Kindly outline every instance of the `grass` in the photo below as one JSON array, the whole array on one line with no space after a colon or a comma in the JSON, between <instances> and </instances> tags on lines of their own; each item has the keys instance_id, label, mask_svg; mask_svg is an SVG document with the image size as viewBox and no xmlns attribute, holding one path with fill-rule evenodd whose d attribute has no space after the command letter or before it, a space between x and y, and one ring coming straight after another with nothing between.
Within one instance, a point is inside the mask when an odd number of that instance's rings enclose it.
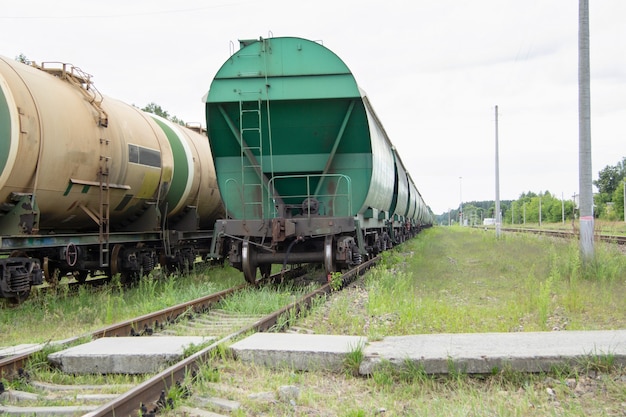
<instances>
[{"instance_id":1,"label":"grass","mask_svg":"<svg viewBox=\"0 0 626 417\"><path fill-rule=\"evenodd\" d=\"M302 296L314 288L308 287L297 287L288 282L277 287L263 287L259 288L253 287L247 288L225 299L220 302L220 308L229 312L242 314L255 315L268 314L296 301Z\"/></svg>"},{"instance_id":2,"label":"grass","mask_svg":"<svg viewBox=\"0 0 626 417\"><path fill-rule=\"evenodd\" d=\"M34 291L29 299L17 306L1 306L0 311L0 346L11 346L23 343L40 343L52 340L60 340L100 328L118 322L227 288L242 282L241 273L229 267L213 267L209 269L199 267L188 275L171 275L163 278L156 273L140 280L138 284L130 288L123 288L114 279L110 284L97 288L82 285L76 294L68 294L66 286L61 286L57 291L51 290L44 292Z\"/></svg>"},{"instance_id":3,"label":"grass","mask_svg":"<svg viewBox=\"0 0 626 417\"><path fill-rule=\"evenodd\" d=\"M285 320L318 333L362 335L372 339L393 335L425 333L603 329L626 329L626 256L610 245L596 243L596 262L584 266L580 260L577 243L533 235L505 234L497 241L492 231L458 228L433 228L383 255L383 263L344 291L334 293L327 303L316 303L316 308L304 318L289 317ZM287 369L276 370L236 361L224 349L199 370L193 394L240 401L242 407L230 413L234 416L330 415L337 416L412 415L482 416L623 415L626 398L626 378L610 352L592 352L576 366L561 367L547 374L527 375L507 369L495 370L491 376L471 377L456 369L446 377L428 375L418 366L408 363L401 369L391 367L378 369L370 378L356 377L354 371L361 361L362 349L356 345L346 357L345 372L334 374L319 372L302 373ZM115 287L103 290L101 300L85 296L90 303L76 304L67 297L67 307L54 309L37 302L15 316L36 315L38 309L47 309L47 314L32 321L67 326L90 313L95 321L115 320L121 308L129 308L147 298L171 303L172 290L183 286L177 277L174 282L146 282L137 287L138 295L127 292L122 296ZM224 304L224 309L247 314L260 314L299 296L293 288L285 286L273 292L254 290ZM214 274L229 273L219 269L191 280L206 292L209 285L216 285ZM298 386L299 396L292 402L279 400L278 391L285 385ZM0 337L4 337L5 315L8 311L0 312L3 316ZM63 379L53 374L50 379Z\"/></svg>"},{"instance_id":4,"label":"grass","mask_svg":"<svg viewBox=\"0 0 626 417\"><path fill-rule=\"evenodd\" d=\"M626 328L626 256L613 246L597 243L595 263L582 266L577 243L532 235L506 234L497 241L493 232L466 228L433 228L383 256L383 262L350 288L336 294L296 324L300 328L308 328L317 333L362 335L374 340L389 335L452 332L489 332L612 329ZM419 366L407 362L403 368L381 367L369 378L356 377L354 371L360 362L360 349L356 346L346 357L344 373L331 375L314 372L303 374L287 370L270 370L263 367L226 360L217 364L220 387L247 387L244 394L236 391L214 392L215 383L203 392L240 401L243 405L234 415L320 415L353 416L394 415L497 416L622 415L626 401L626 377L611 352L591 352L578 363L562 367L545 374L525 374L508 369L495 369L491 375L470 376L455 368L448 376L427 375ZM265 392L272 399L281 385L297 385L302 392L295 405L274 400L262 401L248 394Z\"/></svg>"},{"instance_id":5,"label":"grass","mask_svg":"<svg viewBox=\"0 0 626 417\"><path fill-rule=\"evenodd\" d=\"M314 315L307 321L315 332L361 335L374 339L389 335L436 333L460 333L565 330L590 330L626 328L626 257L612 245L596 243L596 261L584 268L580 260L577 242L519 234L505 234L497 241L493 233L469 228L433 228L385 255L383 263L368 273L363 289L335 296L323 321Z\"/></svg>"},{"instance_id":6,"label":"grass","mask_svg":"<svg viewBox=\"0 0 626 417\"><path fill-rule=\"evenodd\" d=\"M350 346L350 350L345 356L343 364L347 372L355 376L358 376L360 366L364 358L364 343L361 343L354 346Z\"/></svg>"},{"instance_id":7,"label":"grass","mask_svg":"<svg viewBox=\"0 0 626 417\"><path fill-rule=\"evenodd\" d=\"M211 369L217 369L218 377L197 387L196 396L225 398L239 402L241 407L230 414L236 416L253 416L257 415L276 416L292 415L349 416L402 415L407 416L429 415L442 416L553 416L559 415L596 416L622 415L626 394L623 381L608 374L593 376L567 373L558 376L540 375L527 375L505 370L494 375L477 378L458 372L451 376L437 377L427 375L418 366L408 366L403 369L393 368L383 369L368 378L356 377L350 372L331 374L319 372L300 373L288 369L274 370L248 363L228 360L211 364ZM293 402L281 400L278 393L283 386L296 386L299 394ZM212 409L208 406L209 411L220 412L218 408Z\"/></svg>"}]
</instances>

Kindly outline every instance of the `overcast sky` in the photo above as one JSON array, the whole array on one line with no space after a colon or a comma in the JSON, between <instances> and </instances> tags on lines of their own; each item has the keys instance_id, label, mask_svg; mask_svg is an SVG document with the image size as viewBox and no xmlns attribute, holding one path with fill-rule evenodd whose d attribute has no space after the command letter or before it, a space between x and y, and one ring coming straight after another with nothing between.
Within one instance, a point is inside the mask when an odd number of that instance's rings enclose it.
<instances>
[{"instance_id":1,"label":"overcast sky","mask_svg":"<svg viewBox=\"0 0 626 417\"><path fill-rule=\"evenodd\" d=\"M409 0L405 1L343 0L290 1L172 0L0 0L0 55L15 58L19 53L34 61L58 61L70 63L93 75L96 87L104 94L141 107L153 102L187 122L205 122L202 96L207 92L213 76L238 45L238 39L291 35L320 41L346 62L370 100L428 205L438 214L459 206L460 201L495 200L495 105L499 106L500 199L517 199L522 192L550 191L558 197L571 198L578 189L578 0ZM626 0L590 0L591 61L591 121L593 180L603 167L618 163L626 154Z\"/></svg>"}]
</instances>

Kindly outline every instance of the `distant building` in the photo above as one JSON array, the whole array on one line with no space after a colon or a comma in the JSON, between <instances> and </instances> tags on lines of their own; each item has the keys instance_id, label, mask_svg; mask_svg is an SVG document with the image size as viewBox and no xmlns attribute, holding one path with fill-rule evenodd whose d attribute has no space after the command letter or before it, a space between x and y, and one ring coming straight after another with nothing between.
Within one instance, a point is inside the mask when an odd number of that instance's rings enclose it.
<instances>
[{"instance_id":1,"label":"distant building","mask_svg":"<svg viewBox=\"0 0 626 417\"><path fill-rule=\"evenodd\" d=\"M483 221L483 225L495 225L495 218L485 218Z\"/></svg>"}]
</instances>

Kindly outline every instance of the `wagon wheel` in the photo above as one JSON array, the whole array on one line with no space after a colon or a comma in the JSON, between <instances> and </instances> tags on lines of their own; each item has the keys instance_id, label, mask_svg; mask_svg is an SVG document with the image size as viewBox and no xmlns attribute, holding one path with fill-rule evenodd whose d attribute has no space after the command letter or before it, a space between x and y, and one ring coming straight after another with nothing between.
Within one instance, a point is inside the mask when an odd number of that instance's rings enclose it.
<instances>
[{"instance_id":1,"label":"wagon wheel","mask_svg":"<svg viewBox=\"0 0 626 417\"><path fill-rule=\"evenodd\" d=\"M110 278L114 278L115 276L119 274L119 283L124 284L129 284L139 279L139 274L133 271L123 270L123 266L122 264L123 260L122 258L124 246L121 244L115 244L111 250L110 265L109 272Z\"/></svg>"},{"instance_id":2,"label":"wagon wheel","mask_svg":"<svg viewBox=\"0 0 626 417\"><path fill-rule=\"evenodd\" d=\"M51 261L48 257L44 257L43 262L43 271L46 282L51 286L55 286L59 283L60 279L60 269L53 265L55 261Z\"/></svg>"},{"instance_id":3,"label":"wagon wheel","mask_svg":"<svg viewBox=\"0 0 626 417\"><path fill-rule=\"evenodd\" d=\"M334 250L334 240L332 235L326 235L324 243L324 263L325 271L327 276L336 271L335 257Z\"/></svg>"},{"instance_id":4,"label":"wagon wheel","mask_svg":"<svg viewBox=\"0 0 626 417\"><path fill-rule=\"evenodd\" d=\"M115 244L111 252L110 263L110 277L113 278L117 274L122 272L121 269L120 251L122 250L123 246L120 244Z\"/></svg>"},{"instance_id":5,"label":"wagon wheel","mask_svg":"<svg viewBox=\"0 0 626 417\"><path fill-rule=\"evenodd\" d=\"M244 277L246 281L252 284L256 284L256 273L258 264L256 257L256 251L254 247L250 243L248 239L247 239L242 242L241 256L242 258L242 272L244 273Z\"/></svg>"}]
</instances>

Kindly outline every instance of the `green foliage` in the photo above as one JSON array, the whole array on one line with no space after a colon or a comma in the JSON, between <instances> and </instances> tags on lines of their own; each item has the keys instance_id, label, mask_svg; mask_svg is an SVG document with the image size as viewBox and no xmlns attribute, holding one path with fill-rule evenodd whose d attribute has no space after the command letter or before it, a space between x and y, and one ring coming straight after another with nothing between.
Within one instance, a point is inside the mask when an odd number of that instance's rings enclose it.
<instances>
[{"instance_id":1,"label":"green foliage","mask_svg":"<svg viewBox=\"0 0 626 417\"><path fill-rule=\"evenodd\" d=\"M538 320L540 325L544 326L544 330L547 330L547 325L548 317L551 312L551 300L552 284L553 280L552 277L547 277L549 278L539 284L539 294L537 300L538 316Z\"/></svg>"},{"instance_id":2,"label":"green foliage","mask_svg":"<svg viewBox=\"0 0 626 417\"><path fill-rule=\"evenodd\" d=\"M423 383L427 381L429 377L424 368L423 364L419 364L414 361L408 359L404 361L404 366L400 368L399 373L399 379L404 382L409 384L418 383Z\"/></svg>"},{"instance_id":3,"label":"green foliage","mask_svg":"<svg viewBox=\"0 0 626 417\"><path fill-rule=\"evenodd\" d=\"M356 409L358 410L350 410L346 412L345 417L365 417L369 415L366 411L361 409Z\"/></svg>"},{"instance_id":4,"label":"green foliage","mask_svg":"<svg viewBox=\"0 0 626 417\"><path fill-rule=\"evenodd\" d=\"M233 359L233 355L231 350L225 344L221 343L222 344L218 344L217 348L211 352L211 357L213 358L222 360Z\"/></svg>"},{"instance_id":5,"label":"green foliage","mask_svg":"<svg viewBox=\"0 0 626 417\"><path fill-rule=\"evenodd\" d=\"M574 203L571 199L559 198L546 191L535 194L530 192L526 194L522 194L518 200L512 202L511 206L504 211L502 221L506 224L510 224L539 223L541 214L541 222L554 223L562 222L564 217L565 220L572 219L574 211Z\"/></svg>"},{"instance_id":6,"label":"green foliage","mask_svg":"<svg viewBox=\"0 0 626 417\"><path fill-rule=\"evenodd\" d=\"M585 373L594 372L608 373L615 369L617 365L615 354L611 352L599 352L595 351L588 353L579 359L578 365Z\"/></svg>"},{"instance_id":7,"label":"green foliage","mask_svg":"<svg viewBox=\"0 0 626 417\"><path fill-rule=\"evenodd\" d=\"M169 113L160 106L153 102L152 102L147 105L141 109L142 111L154 114L158 116L162 117L168 120L170 116Z\"/></svg>"},{"instance_id":8,"label":"green foliage","mask_svg":"<svg viewBox=\"0 0 626 417\"><path fill-rule=\"evenodd\" d=\"M402 259L395 247L394 249L385 251L380 254L381 258L379 264L384 267L387 266L392 265L401 261Z\"/></svg>"},{"instance_id":9,"label":"green foliage","mask_svg":"<svg viewBox=\"0 0 626 417\"><path fill-rule=\"evenodd\" d=\"M626 258L611 245L599 243L596 248L597 262L583 266L577 241L543 239L533 235L506 234L499 240L492 231L466 228L431 228L397 248L398 261L374 267L365 275L366 299L359 302L340 293L333 297L324 320L307 317L317 333L339 332L345 334L365 335L372 339L395 335L433 333L535 331L558 329L620 328L626 324L622 314L626 292ZM355 308L362 308L364 313L354 314Z\"/></svg>"},{"instance_id":10,"label":"green foliage","mask_svg":"<svg viewBox=\"0 0 626 417\"><path fill-rule=\"evenodd\" d=\"M251 287L238 292L225 299L220 302L220 307L226 311L243 314L268 314L298 299L311 288L305 287L298 287L289 282L277 287L270 287L266 286L261 288Z\"/></svg>"},{"instance_id":11,"label":"green foliage","mask_svg":"<svg viewBox=\"0 0 626 417\"><path fill-rule=\"evenodd\" d=\"M360 366L364 358L364 343L360 343L355 346L350 346L350 351L346 355L343 361L343 364L346 370L349 375L358 376Z\"/></svg>"},{"instance_id":12,"label":"green foliage","mask_svg":"<svg viewBox=\"0 0 626 417\"><path fill-rule=\"evenodd\" d=\"M489 200L487 201L475 201L463 202L463 217L467 220L469 225L475 225L482 224L482 220L485 218L495 218L495 200ZM451 210L436 217L436 222L443 225L454 224L458 224L459 222L460 207ZM505 210L511 205L512 201L508 200L501 200L501 211Z\"/></svg>"},{"instance_id":13,"label":"green foliage","mask_svg":"<svg viewBox=\"0 0 626 417\"><path fill-rule=\"evenodd\" d=\"M212 343L211 341L207 341L207 342L199 344L195 345L197 344L191 343L190 345L186 346L183 353L183 357L187 358L193 355L202 350L208 346Z\"/></svg>"},{"instance_id":14,"label":"green foliage","mask_svg":"<svg viewBox=\"0 0 626 417\"><path fill-rule=\"evenodd\" d=\"M458 378L433 374L427 374L422 364L413 360L407 359L402 362L402 366L395 365L387 360L383 360L376 366L371 375L370 379L376 389L375 391L389 394L395 400L399 397L405 396L412 398L418 398L422 397L426 404L428 403L432 393L441 389L445 390L454 389L454 385L461 381L462 377ZM419 414L412 413L409 415L431 415L432 409L426 414L419 413ZM438 413L436 412L432 415L448 415L448 413L442 412Z\"/></svg>"},{"instance_id":15,"label":"green foliage","mask_svg":"<svg viewBox=\"0 0 626 417\"><path fill-rule=\"evenodd\" d=\"M516 201L501 200L500 204L502 213L502 222L506 224L539 223L539 213L541 204L541 222L553 223L562 222L564 216L566 220L573 220L575 207L571 196L563 196L559 198L547 191L536 193L530 191L522 194ZM608 165L598 173L598 179L592 182L599 190L594 196L595 212L596 217L611 221L624 220L624 181L626 181L626 157L622 157L622 161L613 166ZM481 219L488 218L495 218L495 201L463 202L464 217L470 225L481 224ZM456 208L436 217L436 222L440 224L458 224L460 208Z\"/></svg>"},{"instance_id":16,"label":"green foliage","mask_svg":"<svg viewBox=\"0 0 626 417\"><path fill-rule=\"evenodd\" d=\"M172 410L180 406L184 400L190 397L192 393L192 384L187 382L191 378L186 377L184 382L177 381L168 391L166 397L165 410Z\"/></svg>"},{"instance_id":17,"label":"green foliage","mask_svg":"<svg viewBox=\"0 0 626 417\"><path fill-rule=\"evenodd\" d=\"M372 373L371 377L376 386L387 388L393 387L395 380L395 376L396 368L386 360L383 360L375 369Z\"/></svg>"},{"instance_id":18,"label":"green foliage","mask_svg":"<svg viewBox=\"0 0 626 417\"><path fill-rule=\"evenodd\" d=\"M503 388L518 387L523 386L527 382L528 378L527 373L519 371L512 369L510 364L506 363L501 369L494 368L492 372L492 383L502 386Z\"/></svg>"},{"instance_id":19,"label":"green foliage","mask_svg":"<svg viewBox=\"0 0 626 417\"><path fill-rule=\"evenodd\" d=\"M205 384L214 383L220 382L220 376L219 369L215 367L208 364L208 366L204 366L200 367L197 373L195 380L196 382Z\"/></svg>"},{"instance_id":20,"label":"green foliage","mask_svg":"<svg viewBox=\"0 0 626 417\"><path fill-rule=\"evenodd\" d=\"M142 111L154 114L158 116L162 117L175 123L181 125L185 125L184 121L175 116L170 116L170 114L159 105L153 102L152 102L147 105L141 109Z\"/></svg>"},{"instance_id":21,"label":"green foliage","mask_svg":"<svg viewBox=\"0 0 626 417\"><path fill-rule=\"evenodd\" d=\"M598 189L599 193L610 195L615 191L620 183L624 178L626 174L626 158L623 158L621 162L619 162L614 166L610 166L608 165L598 173L598 179L593 181L593 183Z\"/></svg>"},{"instance_id":22,"label":"green foliage","mask_svg":"<svg viewBox=\"0 0 626 417\"><path fill-rule=\"evenodd\" d=\"M278 317L275 324L272 327L270 331L279 332L291 326L298 319L299 315L298 309L294 308L290 308L285 312Z\"/></svg>"},{"instance_id":23,"label":"green foliage","mask_svg":"<svg viewBox=\"0 0 626 417\"><path fill-rule=\"evenodd\" d=\"M465 369L461 369L458 365L450 356L447 360L448 377L455 380L459 381L468 378L469 376L465 371Z\"/></svg>"},{"instance_id":24,"label":"green foliage","mask_svg":"<svg viewBox=\"0 0 626 417\"><path fill-rule=\"evenodd\" d=\"M340 290L343 284L343 280L342 278L343 274L340 272L331 272L329 275L329 283L332 291L335 291Z\"/></svg>"},{"instance_id":25,"label":"green foliage","mask_svg":"<svg viewBox=\"0 0 626 417\"><path fill-rule=\"evenodd\" d=\"M372 372L371 377L376 386L386 389L392 389L399 384L413 385L414 384L425 384L433 380L433 376L426 373L423 365L412 360L406 359L400 367L394 365L387 360L381 361Z\"/></svg>"},{"instance_id":26,"label":"green foliage","mask_svg":"<svg viewBox=\"0 0 626 417\"><path fill-rule=\"evenodd\" d=\"M602 204L602 218L611 221L617 221L624 220L624 191L626 179L623 179L615 190L611 196L610 202L602 203L604 204L598 202L599 198L596 198L596 205Z\"/></svg>"},{"instance_id":27,"label":"green foliage","mask_svg":"<svg viewBox=\"0 0 626 417\"><path fill-rule=\"evenodd\" d=\"M32 373L37 372L49 370L51 369L51 365L48 361L48 356L53 353L57 352L63 349L63 347L59 345L51 345L47 344L41 350L36 352L29 357L25 367L26 370Z\"/></svg>"},{"instance_id":28,"label":"green foliage","mask_svg":"<svg viewBox=\"0 0 626 417\"><path fill-rule=\"evenodd\" d=\"M36 289L27 300L15 308L4 309L0 315L0 345L13 345L21 343L33 343L58 340L100 328L107 325L167 307L177 303L187 301L224 289L241 282L241 275L234 268L212 268L209 276L204 272L187 276L170 276L161 279L151 278L144 278L134 285L126 286L115 280L106 285L100 286L81 285L77 290L68 291L66 277L56 288ZM32 330L24 333L24 327Z\"/></svg>"},{"instance_id":29,"label":"green foliage","mask_svg":"<svg viewBox=\"0 0 626 417\"><path fill-rule=\"evenodd\" d=\"M19 54L19 55L15 57L15 60L24 64L29 65L31 64L31 61L22 53Z\"/></svg>"},{"instance_id":30,"label":"green foliage","mask_svg":"<svg viewBox=\"0 0 626 417\"><path fill-rule=\"evenodd\" d=\"M606 220L614 221L617 220L624 220L624 182L626 179L626 158L622 158L622 161L613 166L608 165L600 171L598 180L594 180L593 183L598 189L598 193L594 196L594 202L596 206L596 216Z\"/></svg>"}]
</instances>

